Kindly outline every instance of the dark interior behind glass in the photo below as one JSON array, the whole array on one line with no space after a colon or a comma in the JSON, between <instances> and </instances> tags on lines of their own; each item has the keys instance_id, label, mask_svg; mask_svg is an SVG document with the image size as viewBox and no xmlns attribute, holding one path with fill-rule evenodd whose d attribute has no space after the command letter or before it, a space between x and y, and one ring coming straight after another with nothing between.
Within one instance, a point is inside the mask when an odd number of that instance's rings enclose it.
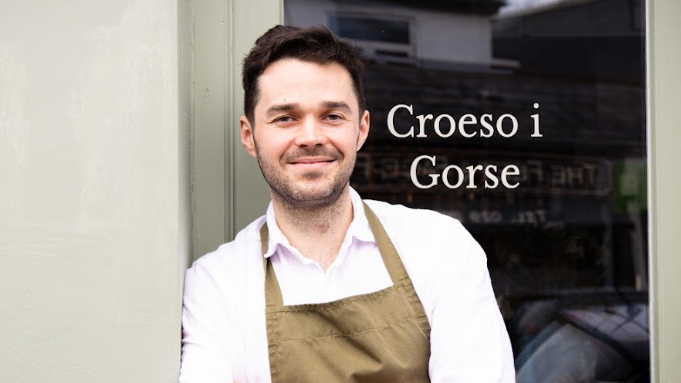
<instances>
[{"instance_id":1,"label":"dark interior behind glass","mask_svg":"<svg viewBox=\"0 0 681 383\"><path fill-rule=\"evenodd\" d=\"M547 357L560 357L562 352L545 352L556 335L576 343L568 352L576 354L556 364L577 381L648 382L649 378L647 207L645 48L645 2L638 0L570 0L504 4L498 0L412 1L285 0L286 24L303 26L326 25L361 48L368 64L365 82L371 129L367 143L360 153L351 184L365 198L436 210L459 219L485 249L494 289L507 324L523 376L539 376ZM466 168L479 165L518 166L517 187L484 188L486 176L481 170L468 177ZM573 318L575 312L606 316L634 324L643 336L594 328L587 320ZM498 133L483 138L479 118L491 114L492 126L504 113L517 117L518 133L508 138ZM436 132L434 121L438 116L449 115L457 124L466 113L479 119L467 127L477 135L466 138L458 131L446 138ZM448 174L451 188L441 182L426 189L413 184L410 172L415 159L422 155L435 156L435 165L423 159L415 169L418 182L427 184L450 164L464 170L464 178L451 168ZM395 105L409 105L413 112L401 107L392 113L395 130L404 135L414 125L415 137L397 138L386 126ZM602 355L603 363L597 368L583 363L587 355ZM445 137L450 129L450 117L441 117L439 127ZM533 114L538 114L541 137L533 137ZM419 115L429 115L423 134L419 138ZM510 118L501 122L507 133L512 128ZM646 351L633 354L627 350L634 346ZM542 360L541 365L532 366L532 360Z\"/></svg>"}]
</instances>

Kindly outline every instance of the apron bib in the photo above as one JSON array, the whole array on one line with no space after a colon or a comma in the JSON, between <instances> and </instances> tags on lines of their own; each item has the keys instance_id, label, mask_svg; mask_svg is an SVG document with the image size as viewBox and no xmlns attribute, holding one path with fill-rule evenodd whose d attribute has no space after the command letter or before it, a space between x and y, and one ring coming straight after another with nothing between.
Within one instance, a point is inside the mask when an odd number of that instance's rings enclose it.
<instances>
[{"instance_id":1,"label":"apron bib","mask_svg":"<svg viewBox=\"0 0 681 383\"><path fill-rule=\"evenodd\" d=\"M391 241L377 217L365 203L365 212L393 286L373 293L354 296L327 303L284 306L279 284L269 259L264 257L265 277L266 323L270 369L273 383L291 382L328 383L340 382L357 383L383 382L388 383L411 382L429 382L428 365L430 353L430 327L422 305ZM261 229L262 250L264 255L268 242L268 232L266 223Z\"/></svg>"}]
</instances>

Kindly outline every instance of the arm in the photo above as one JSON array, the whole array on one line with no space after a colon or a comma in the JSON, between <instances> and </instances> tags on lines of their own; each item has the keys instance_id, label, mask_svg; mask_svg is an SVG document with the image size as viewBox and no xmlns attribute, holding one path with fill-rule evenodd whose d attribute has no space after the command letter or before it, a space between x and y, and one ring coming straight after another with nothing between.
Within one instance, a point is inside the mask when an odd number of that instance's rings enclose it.
<instances>
[{"instance_id":1,"label":"arm","mask_svg":"<svg viewBox=\"0 0 681 383\"><path fill-rule=\"evenodd\" d=\"M479 383L506 382L515 382L515 375L512 351L508 335L495 298L486 264L486 257L483 250L470 234L457 221L452 229L458 234L444 240L446 249L451 250L443 253L440 260L442 267L438 267L432 280L433 307L431 317L431 355L429 368L432 382L474 382Z\"/></svg>"},{"instance_id":2,"label":"arm","mask_svg":"<svg viewBox=\"0 0 681 383\"><path fill-rule=\"evenodd\" d=\"M226 329L227 318L224 306L224 300L221 296L213 278L207 270L196 265L186 272L183 303L182 324L182 354L180 378L180 383L224 383L233 381L233 374L231 364L231 358L228 348Z\"/></svg>"}]
</instances>

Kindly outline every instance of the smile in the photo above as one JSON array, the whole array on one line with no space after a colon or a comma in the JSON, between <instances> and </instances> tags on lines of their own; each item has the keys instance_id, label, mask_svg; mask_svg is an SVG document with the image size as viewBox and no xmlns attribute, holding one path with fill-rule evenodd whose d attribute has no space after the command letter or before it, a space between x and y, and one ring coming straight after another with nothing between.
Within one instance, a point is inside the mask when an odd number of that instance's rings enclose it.
<instances>
[{"instance_id":1,"label":"smile","mask_svg":"<svg viewBox=\"0 0 681 383\"><path fill-rule=\"evenodd\" d=\"M289 162L289 164L299 169L311 170L315 170L323 168L331 164L337 160L333 158L323 157L309 157L307 158L300 158Z\"/></svg>"},{"instance_id":2,"label":"smile","mask_svg":"<svg viewBox=\"0 0 681 383\"><path fill-rule=\"evenodd\" d=\"M298 165L302 164L303 165L311 164L324 163L330 163L336 160L332 158L301 158L290 162L290 164Z\"/></svg>"}]
</instances>

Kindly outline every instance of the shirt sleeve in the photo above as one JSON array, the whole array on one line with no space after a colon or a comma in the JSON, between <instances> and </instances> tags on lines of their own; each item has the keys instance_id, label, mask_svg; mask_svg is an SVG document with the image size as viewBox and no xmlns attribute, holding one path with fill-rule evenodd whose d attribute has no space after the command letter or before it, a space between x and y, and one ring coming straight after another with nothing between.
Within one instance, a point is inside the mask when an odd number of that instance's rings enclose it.
<instances>
[{"instance_id":1,"label":"shirt sleeve","mask_svg":"<svg viewBox=\"0 0 681 383\"><path fill-rule=\"evenodd\" d=\"M486 264L486 256L478 243L462 226L458 221L454 221L452 230L458 235L451 235L445 240L445 249L438 260L444 266L435 268L431 286L433 297L433 303L431 317L431 357L428 365L432 383L474 382L478 383L515 382L515 375L512 350L506 328L495 298Z\"/></svg>"},{"instance_id":2,"label":"shirt sleeve","mask_svg":"<svg viewBox=\"0 0 681 383\"><path fill-rule=\"evenodd\" d=\"M179 383L231 383L233 379L233 374L230 354L227 345L225 330L228 326L224 305L220 297L219 290L213 278L208 271L195 265L186 272L183 302L182 323L182 348L181 367Z\"/></svg>"}]
</instances>

